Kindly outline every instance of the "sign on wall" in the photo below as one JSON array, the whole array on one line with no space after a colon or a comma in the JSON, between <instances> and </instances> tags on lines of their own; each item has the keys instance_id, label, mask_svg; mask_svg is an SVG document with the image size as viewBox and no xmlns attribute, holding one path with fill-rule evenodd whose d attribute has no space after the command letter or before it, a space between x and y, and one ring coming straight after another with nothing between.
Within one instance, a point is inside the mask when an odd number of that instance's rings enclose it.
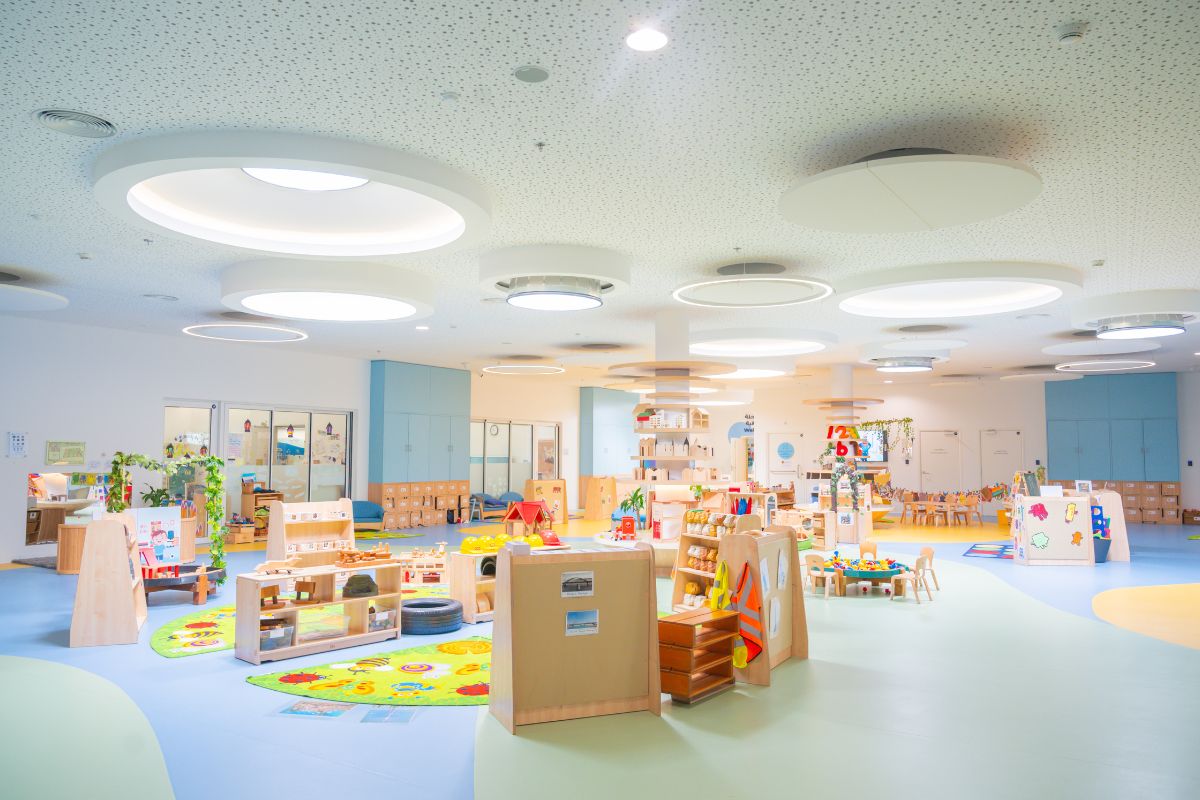
<instances>
[{"instance_id":1,"label":"sign on wall","mask_svg":"<svg viewBox=\"0 0 1200 800\"><path fill-rule=\"evenodd\" d=\"M47 466L74 465L82 466L85 462L85 442L73 441L51 441L47 440L45 451L45 462Z\"/></svg>"},{"instance_id":2,"label":"sign on wall","mask_svg":"<svg viewBox=\"0 0 1200 800\"><path fill-rule=\"evenodd\" d=\"M178 506L133 509L136 526L139 550L144 553L151 551L160 566L180 564L180 540L182 527L181 510ZM149 563L144 566L154 566Z\"/></svg>"}]
</instances>

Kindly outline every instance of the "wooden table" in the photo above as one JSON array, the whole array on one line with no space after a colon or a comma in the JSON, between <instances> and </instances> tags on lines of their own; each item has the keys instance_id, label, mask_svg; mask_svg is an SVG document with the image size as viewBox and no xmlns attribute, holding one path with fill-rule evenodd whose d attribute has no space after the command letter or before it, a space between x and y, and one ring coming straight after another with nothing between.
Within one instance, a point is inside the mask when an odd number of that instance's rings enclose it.
<instances>
[{"instance_id":1,"label":"wooden table","mask_svg":"<svg viewBox=\"0 0 1200 800\"><path fill-rule=\"evenodd\" d=\"M902 565L902 569L881 571L883 570L860 571L825 568L825 572L832 572L833 576L835 595L839 597L846 597L846 587L848 582L869 582L873 586L886 585L890 586L892 577L908 570L907 566ZM904 583L900 582L895 589L895 597L905 597Z\"/></svg>"},{"instance_id":2,"label":"wooden table","mask_svg":"<svg viewBox=\"0 0 1200 800\"><path fill-rule=\"evenodd\" d=\"M34 509L40 512L40 520L36 540L26 544L40 544L56 542L60 524L65 524L67 515L87 506L94 504L98 501L91 499L78 499L62 501L39 501Z\"/></svg>"}]
</instances>

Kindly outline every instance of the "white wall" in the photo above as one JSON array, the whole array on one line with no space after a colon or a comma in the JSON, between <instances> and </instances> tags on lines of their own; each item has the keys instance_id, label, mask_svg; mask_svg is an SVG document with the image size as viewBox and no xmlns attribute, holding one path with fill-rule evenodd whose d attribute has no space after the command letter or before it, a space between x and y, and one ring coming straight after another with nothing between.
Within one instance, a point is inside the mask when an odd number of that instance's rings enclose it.
<instances>
[{"instance_id":1,"label":"white wall","mask_svg":"<svg viewBox=\"0 0 1200 800\"><path fill-rule=\"evenodd\" d=\"M471 419L556 422L560 424L560 447L561 477L566 481L569 509L579 508L579 386L567 383L530 376L513 376L473 373L471 381Z\"/></svg>"},{"instance_id":2,"label":"white wall","mask_svg":"<svg viewBox=\"0 0 1200 800\"><path fill-rule=\"evenodd\" d=\"M171 400L223 401L311 408L344 409L356 412L352 473L354 497L366 497L369 390L369 361L314 355L282 345L251 345L206 341L184 336L162 336L0 316L0 368L4 377L0 393L0 431L27 432L29 455L23 459L6 458L6 441L0 445L0 563L16 557L53 554L54 545L24 547L25 474L48 470L43 462L46 439L86 441L87 471L107 471L114 450L160 454L164 436L164 405ZM149 476L133 476L137 487Z\"/></svg>"},{"instance_id":3,"label":"white wall","mask_svg":"<svg viewBox=\"0 0 1200 800\"><path fill-rule=\"evenodd\" d=\"M1022 431L1025 464L1032 467L1037 459L1046 464L1046 427L1043 383L1039 382L990 382L951 387L934 387L922 385L861 388L856 393L883 398L885 402L861 413L864 419L912 417L914 430L958 430L962 454L962 489L973 489L981 486L980 431L988 429L1017 429ZM815 468L814 459L824 448L828 412L803 404L804 400L829 394L806 387L755 390L755 401L748 407L710 408L717 463L723 474L730 470L730 449L726 433L731 424L742 420L748 409L755 417L756 479L767 484L777 477L768 475L767 439L770 433L804 433L799 449L803 469ZM908 464L895 448L890 452L888 465L896 486L916 490L920 488L919 441ZM1196 436L1200 445L1200 429Z\"/></svg>"}]
</instances>

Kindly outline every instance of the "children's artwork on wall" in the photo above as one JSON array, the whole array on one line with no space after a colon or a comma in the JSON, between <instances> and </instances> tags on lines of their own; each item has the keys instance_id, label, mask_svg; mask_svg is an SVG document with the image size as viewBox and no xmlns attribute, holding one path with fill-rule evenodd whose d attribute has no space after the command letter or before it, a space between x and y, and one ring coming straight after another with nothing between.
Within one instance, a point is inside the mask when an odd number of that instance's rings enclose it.
<instances>
[{"instance_id":1,"label":"children's artwork on wall","mask_svg":"<svg viewBox=\"0 0 1200 800\"><path fill-rule=\"evenodd\" d=\"M1040 531L1033 534L1030 538L1030 542L1033 546L1043 550L1047 548L1050 542L1049 538L1045 532Z\"/></svg>"},{"instance_id":2,"label":"children's artwork on wall","mask_svg":"<svg viewBox=\"0 0 1200 800\"><path fill-rule=\"evenodd\" d=\"M180 561L181 510L178 506L170 507L140 508L133 510L136 525L139 550L150 549L159 565L178 565Z\"/></svg>"},{"instance_id":3,"label":"children's artwork on wall","mask_svg":"<svg viewBox=\"0 0 1200 800\"><path fill-rule=\"evenodd\" d=\"M1064 521L1068 523L1072 522L1077 514L1078 508L1078 504L1073 502L1067 504L1064 514Z\"/></svg>"},{"instance_id":4,"label":"children's artwork on wall","mask_svg":"<svg viewBox=\"0 0 1200 800\"><path fill-rule=\"evenodd\" d=\"M1037 503L1030 507L1030 514L1040 521L1045 521L1049 515L1045 505L1041 503Z\"/></svg>"}]
</instances>

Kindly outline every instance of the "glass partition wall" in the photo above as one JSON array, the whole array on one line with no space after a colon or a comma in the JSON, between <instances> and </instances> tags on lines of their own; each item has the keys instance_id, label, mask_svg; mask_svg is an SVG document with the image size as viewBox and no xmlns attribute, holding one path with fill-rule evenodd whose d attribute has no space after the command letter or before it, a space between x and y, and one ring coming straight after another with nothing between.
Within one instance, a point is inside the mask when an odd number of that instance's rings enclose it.
<instances>
[{"instance_id":1,"label":"glass partition wall","mask_svg":"<svg viewBox=\"0 0 1200 800\"><path fill-rule=\"evenodd\" d=\"M472 420L470 427L470 485L472 493L486 493L497 497L506 492L524 493L526 479L546 480L559 478L559 436L560 427L558 423L490 420Z\"/></svg>"}]
</instances>

